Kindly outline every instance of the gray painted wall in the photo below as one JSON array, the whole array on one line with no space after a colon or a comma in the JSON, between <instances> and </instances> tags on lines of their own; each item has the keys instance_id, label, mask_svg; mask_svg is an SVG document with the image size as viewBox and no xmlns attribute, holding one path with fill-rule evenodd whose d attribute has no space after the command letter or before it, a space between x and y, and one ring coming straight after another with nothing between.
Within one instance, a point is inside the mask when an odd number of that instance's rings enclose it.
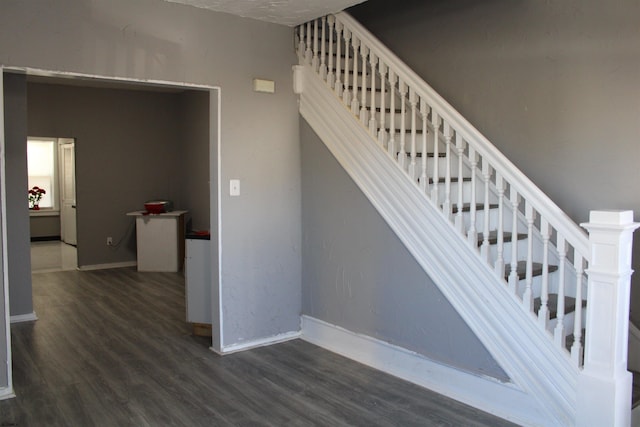
<instances>
[{"instance_id":1,"label":"gray painted wall","mask_svg":"<svg viewBox=\"0 0 640 427\"><path fill-rule=\"evenodd\" d=\"M568 0L534 1L492 0L486 1L454 0L408 1L400 3L371 0L350 10L356 18L366 26L464 115L566 212L577 222L585 222L591 209L632 209L640 213L640 193L636 189L640 178L640 119L640 3L635 0L608 2L597 0ZM640 274L633 276L632 318L640 321ZM636 272L640 269L640 250L636 248L633 259Z\"/></svg>"},{"instance_id":2,"label":"gray painted wall","mask_svg":"<svg viewBox=\"0 0 640 427\"><path fill-rule=\"evenodd\" d=\"M8 271L10 300L10 312L12 316L29 314L33 312L30 256L29 217L28 205L25 201L28 188L27 165L27 113L26 94L27 88L26 75L5 73L4 79L5 123L5 161L6 166L5 175L8 184L6 187Z\"/></svg>"},{"instance_id":3,"label":"gray painted wall","mask_svg":"<svg viewBox=\"0 0 640 427\"><path fill-rule=\"evenodd\" d=\"M200 91L189 91L180 95L180 131L179 140L180 144L181 164L183 179L180 200L182 206L190 212L193 230L209 230L210 212L209 159L209 147L210 143L209 124L210 113L209 108L209 93Z\"/></svg>"},{"instance_id":4,"label":"gray painted wall","mask_svg":"<svg viewBox=\"0 0 640 427\"><path fill-rule=\"evenodd\" d=\"M134 218L125 216L127 212L143 209L144 201L155 199L179 200L182 189L182 167L178 161L180 152L179 99L178 94L133 90L93 88L33 83L28 83L28 128L30 136L75 137L78 259L78 266L136 261ZM122 244L114 249L105 245L107 235L113 237L115 242L124 239Z\"/></svg>"},{"instance_id":5,"label":"gray painted wall","mask_svg":"<svg viewBox=\"0 0 640 427\"><path fill-rule=\"evenodd\" d=\"M5 0L0 3L0 64L141 79L151 79L212 85L221 87L221 187L226 190L230 178L241 179L242 196L231 198L225 190L222 200L222 288L225 344L238 343L299 329L300 300L300 177L297 104L292 89L291 65L296 63L292 42L294 31L290 28L157 0L61 0L48 4L44 9L38 0ZM276 95L252 93L252 80L255 76L276 81Z\"/></svg>"},{"instance_id":6,"label":"gray painted wall","mask_svg":"<svg viewBox=\"0 0 640 427\"><path fill-rule=\"evenodd\" d=\"M56 216L30 216L30 238L47 237L51 237L60 236L60 218L57 214Z\"/></svg>"},{"instance_id":7,"label":"gray painted wall","mask_svg":"<svg viewBox=\"0 0 640 427\"><path fill-rule=\"evenodd\" d=\"M355 332L364 334L418 352L433 360L468 371L507 380L507 376L408 251L310 127L301 119L302 172L303 276L303 313Z\"/></svg>"}]
</instances>

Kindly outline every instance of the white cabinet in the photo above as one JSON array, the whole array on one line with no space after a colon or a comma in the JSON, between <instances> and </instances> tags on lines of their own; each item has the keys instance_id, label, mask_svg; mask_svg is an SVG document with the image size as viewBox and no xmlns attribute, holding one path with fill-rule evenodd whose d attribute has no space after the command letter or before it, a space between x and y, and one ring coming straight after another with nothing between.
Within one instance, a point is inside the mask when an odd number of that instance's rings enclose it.
<instances>
[{"instance_id":1,"label":"white cabinet","mask_svg":"<svg viewBox=\"0 0 640 427\"><path fill-rule=\"evenodd\" d=\"M176 272L181 270L184 258L184 239L185 217L186 211L175 211L159 214L147 214L143 211L130 212L126 215L136 217L137 257L137 270L143 272Z\"/></svg>"},{"instance_id":2,"label":"white cabinet","mask_svg":"<svg viewBox=\"0 0 640 427\"><path fill-rule=\"evenodd\" d=\"M211 296L211 241L207 239L186 238L186 245L185 273L186 293L186 300L187 322L199 324L212 324Z\"/></svg>"}]
</instances>

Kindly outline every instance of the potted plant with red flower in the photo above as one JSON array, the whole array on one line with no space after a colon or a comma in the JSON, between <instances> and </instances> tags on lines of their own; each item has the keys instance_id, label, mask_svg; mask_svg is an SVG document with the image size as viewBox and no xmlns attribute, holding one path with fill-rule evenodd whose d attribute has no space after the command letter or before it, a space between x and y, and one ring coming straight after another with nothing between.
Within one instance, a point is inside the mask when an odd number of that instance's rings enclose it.
<instances>
[{"instance_id":1,"label":"potted plant with red flower","mask_svg":"<svg viewBox=\"0 0 640 427\"><path fill-rule=\"evenodd\" d=\"M38 187L39 186L35 186L28 191L29 209L35 210L39 210L39 202L43 196L47 192L43 189Z\"/></svg>"}]
</instances>

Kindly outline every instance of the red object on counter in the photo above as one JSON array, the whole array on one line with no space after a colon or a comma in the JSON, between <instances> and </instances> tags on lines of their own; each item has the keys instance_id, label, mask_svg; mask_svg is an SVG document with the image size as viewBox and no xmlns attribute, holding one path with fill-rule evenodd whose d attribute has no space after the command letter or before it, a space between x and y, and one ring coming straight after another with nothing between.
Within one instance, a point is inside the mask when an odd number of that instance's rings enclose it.
<instances>
[{"instance_id":1,"label":"red object on counter","mask_svg":"<svg viewBox=\"0 0 640 427\"><path fill-rule=\"evenodd\" d=\"M144 206L148 214L159 214L171 211L171 202L167 201L151 201L145 203Z\"/></svg>"}]
</instances>

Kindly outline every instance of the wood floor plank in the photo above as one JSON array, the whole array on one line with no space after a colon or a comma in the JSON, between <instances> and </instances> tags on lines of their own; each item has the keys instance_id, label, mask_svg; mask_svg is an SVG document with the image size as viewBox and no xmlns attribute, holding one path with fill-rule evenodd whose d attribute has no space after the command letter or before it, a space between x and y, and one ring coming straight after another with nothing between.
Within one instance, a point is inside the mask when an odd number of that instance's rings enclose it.
<instances>
[{"instance_id":1,"label":"wood floor plank","mask_svg":"<svg viewBox=\"0 0 640 427\"><path fill-rule=\"evenodd\" d=\"M297 426L506 426L510 423L299 340L220 357L209 350L210 340L190 335L190 326L185 323L184 278L177 273L139 273L131 268L89 272L70 271L33 274L34 305L40 321L11 326L15 399L0 401L0 426Z\"/></svg>"}]
</instances>

